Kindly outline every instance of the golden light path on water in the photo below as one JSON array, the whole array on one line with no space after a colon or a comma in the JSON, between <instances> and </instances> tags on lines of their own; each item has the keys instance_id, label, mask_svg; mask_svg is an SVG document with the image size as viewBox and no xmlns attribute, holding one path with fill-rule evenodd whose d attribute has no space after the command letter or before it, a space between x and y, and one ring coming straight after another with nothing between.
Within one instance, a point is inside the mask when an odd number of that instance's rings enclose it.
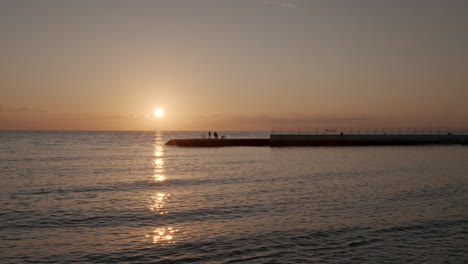
<instances>
[{"instance_id":1,"label":"golden light path on water","mask_svg":"<svg viewBox=\"0 0 468 264\"><path fill-rule=\"evenodd\" d=\"M161 182L165 180L165 178L164 171L165 173L164 164L164 151L163 142L161 134L161 132L156 132L154 146L154 155L153 162L154 180L157 182Z\"/></svg>"},{"instance_id":2,"label":"golden light path on water","mask_svg":"<svg viewBox=\"0 0 468 264\"><path fill-rule=\"evenodd\" d=\"M152 233L147 235L147 237L151 238L153 244L163 245L166 244L171 244L176 242L173 240L174 232L175 234L178 230L175 229L171 227L166 227L168 228L157 228L156 230L152 231Z\"/></svg>"},{"instance_id":3,"label":"golden light path on water","mask_svg":"<svg viewBox=\"0 0 468 264\"><path fill-rule=\"evenodd\" d=\"M165 169L164 152L164 144L162 132L158 131L155 133L155 137L153 145L153 181L156 183L161 183L166 181ZM178 230L172 227L157 227L145 236L150 239L152 244L161 245L174 243L174 235ZM166 201L170 195L170 194L158 191L153 195L151 197L150 206L150 210L160 215L168 213L165 207Z\"/></svg>"}]
</instances>

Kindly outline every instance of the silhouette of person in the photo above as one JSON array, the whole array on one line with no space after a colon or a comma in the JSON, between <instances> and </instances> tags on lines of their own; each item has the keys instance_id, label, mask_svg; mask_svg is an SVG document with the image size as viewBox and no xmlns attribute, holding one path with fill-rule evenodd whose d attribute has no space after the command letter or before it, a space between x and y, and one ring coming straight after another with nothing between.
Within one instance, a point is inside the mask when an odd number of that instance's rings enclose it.
<instances>
[{"instance_id":1,"label":"silhouette of person","mask_svg":"<svg viewBox=\"0 0 468 264\"><path fill-rule=\"evenodd\" d=\"M211 138L211 131L209 131L208 134L209 138Z\"/></svg>"},{"instance_id":2,"label":"silhouette of person","mask_svg":"<svg viewBox=\"0 0 468 264\"><path fill-rule=\"evenodd\" d=\"M215 139L218 139L218 135L217 132L214 132L214 135Z\"/></svg>"}]
</instances>

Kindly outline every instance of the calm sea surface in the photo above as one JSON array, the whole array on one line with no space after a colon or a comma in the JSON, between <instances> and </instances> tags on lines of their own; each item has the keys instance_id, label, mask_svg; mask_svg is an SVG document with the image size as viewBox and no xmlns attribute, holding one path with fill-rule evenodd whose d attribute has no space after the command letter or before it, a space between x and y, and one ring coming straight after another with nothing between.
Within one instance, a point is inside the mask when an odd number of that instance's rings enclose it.
<instances>
[{"instance_id":1,"label":"calm sea surface","mask_svg":"<svg viewBox=\"0 0 468 264\"><path fill-rule=\"evenodd\" d=\"M185 148L162 145L170 138L200 137L202 132L165 133L151 132L0 132L0 263L468 263L468 146L314 147L280 148L261 147ZM227 137L268 137L269 133L226 132Z\"/></svg>"}]
</instances>

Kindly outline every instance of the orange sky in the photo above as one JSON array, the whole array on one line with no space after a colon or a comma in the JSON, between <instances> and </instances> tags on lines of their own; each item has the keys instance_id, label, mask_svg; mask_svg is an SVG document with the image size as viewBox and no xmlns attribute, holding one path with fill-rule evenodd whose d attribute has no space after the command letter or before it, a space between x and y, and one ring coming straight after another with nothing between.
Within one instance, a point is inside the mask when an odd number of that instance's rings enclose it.
<instances>
[{"instance_id":1,"label":"orange sky","mask_svg":"<svg viewBox=\"0 0 468 264\"><path fill-rule=\"evenodd\" d=\"M468 49L467 1L351 1L251 0L239 1L217 0L183 1L0 1L0 129L71 130L269 130L273 127L384 126L464 127L468 120ZM165 108L165 117L156 120L152 114L156 107Z\"/></svg>"}]
</instances>

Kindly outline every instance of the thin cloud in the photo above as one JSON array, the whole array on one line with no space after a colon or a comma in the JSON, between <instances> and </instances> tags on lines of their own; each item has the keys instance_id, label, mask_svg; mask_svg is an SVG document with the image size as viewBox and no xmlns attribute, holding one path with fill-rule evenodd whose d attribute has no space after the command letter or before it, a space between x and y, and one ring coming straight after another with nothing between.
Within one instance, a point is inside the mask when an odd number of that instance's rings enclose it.
<instances>
[{"instance_id":1,"label":"thin cloud","mask_svg":"<svg viewBox=\"0 0 468 264\"><path fill-rule=\"evenodd\" d=\"M304 113L292 112L293 113L289 113L288 115L293 116L304 116L305 114Z\"/></svg>"},{"instance_id":2,"label":"thin cloud","mask_svg":"<svg viewBox=\"0 0 468 264\"><path fill-rule=\"evenodd\" d=\"M26 107L5 107L2 105L0 105L0 112L20 113L23 112L23 113L28 112L32 112L43 113L48 112L47 110L39 108L33 109Z\"/></svg>"},{"instance_id":3,"label":"thin cloud","mask_svg":"<svg viewBox=\"0 0 468 264\"><path fill-rule=\"evenodd\" d=\"M125 114L89 114L87 115L79 115L79 118L98 120L114 121L117 120L142 120L146 118L151 118L151 116L149 115L145 115Z\"/></svg>"},{"instance_id":4,"label":"thin cloud","mask_svg":"<svg viewBox=\"0 0 468 264\"><path fill-rule=\"evenodd\" d=\"M28 112L29 110L29 108L25 107L17 107L13 108L7 108L6 111L9 112L15 113L22 112Z\"/></svg>"},{"instance_id":5,"label":"thin cloud","mask_svg":"<svg viewBox=\"0 0 468 264\"><path fill-rule=\"evenodd\" d=\"M333 126L357 124L370 121L374 118L367 116L310 116L303 114L298 113L294 113L287 116L278 116L262 117L258 117L255 119L270 123L273 126L287 126L302 127L313 126L322 125L320 126L328 125Z\"/></svg>"},{"instance_id":6,"label":"thin cloud","mask_svg":"<svg viewBox=\"0 0 468 264\"><path fill-rule=\"evenodd\" d=\"M196 122L202 127L210 127L227 130L269 130L275 127L294 128L323 127L350 127L374 124L378 120L374 117L363 115L337 116L316 116L300 113L291 113L286 115L275 115L261 114L254 116L199 116L193 117L197 120Z\"/></svg>"},{"instance_id":7,"label":"thin cloud","mask_svg":"<svg viewBox=\"0 0 468 264\"><path fill-rule=\"evenodd\" d=\"M291 0L264 0L262 1L264 4L268 4L275 5L287 8L293 8L297 7L297 1Z\"/></svg>"}]
</instances>

